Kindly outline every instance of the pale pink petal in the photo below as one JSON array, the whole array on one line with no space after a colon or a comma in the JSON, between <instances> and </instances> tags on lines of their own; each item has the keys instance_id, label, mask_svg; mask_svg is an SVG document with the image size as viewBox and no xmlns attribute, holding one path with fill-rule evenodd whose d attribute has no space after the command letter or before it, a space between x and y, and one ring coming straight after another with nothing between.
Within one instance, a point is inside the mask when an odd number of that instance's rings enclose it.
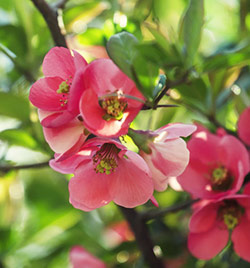
<instances>
[{"instance_id":1,"label":"pale pink petal","mask_svg":"<svg viewBox=\"0 0 250 268\"><path fill-rule=\"evenodd\" d=\"M65 110L65 108L61 106L61 101L60 103L61 95L56 92L59 87L59 86L63 80L61 78L57 77L51 77L49 78L43 78L35 82L32 86L30 90L29 100L30 100L33 105L41 109L49 111L56 111Z\"/></svg>"},{"instance_id":2,"label":"pale pink petal","mask_svg":"<svg viewBox=\"0 0 250 268\"><path fill-rule=\"evenodd\" d=\"M54 47L47 53L44 59L43 64L43 72L46 77L50 77L57 76L61 77L64 80L69 79L70 76L73 77L75 72L75 66L73 57L71 54L70 50L63 47Z\"/></svg>"},{"instance_id":3,"label":"pale pink petal","mask_svg":"<svg viewBox=\"0 0 250 268\"><path fill-rule=\"evenodd\" d=\"M240 222L235 228L232 233L232 237L231 238L234 245L234 249L237 254L243 259L249 262L250 262L250 232L249 234L250 226L250 222L244 215L242 218L241 216Z\"/></svg>"},{"instance_id":4,"label":"pale pink petal","mask_svg":"<svg viewBox=\"0 0 250 268\"><path fill-rule=\"evenodd\" d=\"M247 107L240 116L238 123L238 134L241 140L248 145L250 145L250 130L249 126L250 118L250 107Z\"/></svg>"},{"instance_id":5,"label":"pale pink petal","mask_svg":"<svg viewBox=\"0 0 250 268\"><path fill-rule=\"evenodd\" d=\"M212 204L214 203L210 204L209 204L195 211L190 220L189 227L190 232L193 233L200 233L205 232L212 228L216 221L217 214L218 210L218 204Z\"/></svg>"},{"instance_id":6,"label":"pale pink petal","mask_svg":"<svg viewBox=\"0 0 250 268\"><path fill-rule=\"evenodd\" d=\"M165 176L179 176L185 169L188 164L189 158L189 152L187 149L186 144L183 140L179 138L179 139L168 140L164 142L156 142L152 144L150 144L150 146L152 150L152 161L155 167L159 169Z\"/></svg>"},{"instance_id":7,"label":"pale pink petal","mask_svg":"<svg viewBox=\"0 0 250 268\"><path fill-rule=\"evenodd\" d=\"M92 159L88 159L90 160L85 160L76 168L74 174L76 175L70 180L69 184L70 202L74 207L79 208L79 204L90 209L95 209L99 207L103 206L109 203L113 199L113 195L110 190L112 186L112 183L114 179L114 174L112 173L108 175L100 173L96 173L93 163Z\"/></svg>"},{"instance_id":8,"label":"pale pink petal","mask_svg":"<svg viewBox=\"0 0 250 268\"><path fill-rule=\"evenodd\" d=\"M73 267L71 268L105 268L106 266L103 262L85 250L83 247L79 246L74 246L70 251L70 261Z\"/></svg>"},{"instance_id":9,"label":"pale pink petal","mask_svg":"<svg viewBox=\"0 0 250 268\"><path fill-rule=\"evenodd\" d=\"M169 124L160 128L156 131L157 133L166 132L167 132L166 139L170 139L182 137L186 137L192 134L197 128L195 125L185 124L177 123L173 123L175 124Z\"/></svg>"},{"instance_id":10,"label":"pale pink petal","mask_svg":"<svg viewBox=\"0 0 250 268\"><path fill-rule=\"evenodd\" d=\"M98 59L90 63L86 69L85 78L86 76L85 83L86 88L90 88L96 92L98 96L100 96L114 92L118 90L122 90L126 95L130 92L134 86L134 82L130 79L123 73L119 69L110 59Z\"/></svg>"},{"instance_id":11,"label":"pale pink petal","mask_svg":"<svg viewBox=\"0 0 250 268\"><path fill-rule=\"evenodd\" d=\"M191 253L197 258L205 260L208 260L216 256L227 244L229 236L229 233L227 229L221 229L214 225L211 229L205 232L201 233L190 233L188 237L188 247Z\"/></svg>"},{"instance_id":12,"label":"pale pink petal","mask_svg":"<svg viewBox=\"0 0 250 268\"><path fill-rule=\"evenodd\" d=\"M63 126L51 128L43 128L44 135L46 140L50 146L53 151L57 153L61 153L65 152L75 145L78 140L79 140L80 136L84 135L85 140L87 136L83 134L84 128L83 123L76 119L75 119L64 125Z\"/></svg>"},{"instance_id":13,"label":"pale pink petal","mask_svg":"<svg viewBox=\"0 0 250 268\"><path fill-rule=\"evenodd\" d=\"M119 160L118 167L114 175L114 183L110 189L112 193L114 202L121 206L131 208L143 204L149 200L152 196L153 192L153 183L151 177L150 171L147 165L143 159L137 154L131 151L127 151L125 156Z\"/></svg>"},{"instance_id":14,"label":"pale pink petal","mask_svg":"<svg viewBox=\"0 0 250 268\"><path fill-rule=\"evenodd\" d=\"M156 168L152 162L152 158L150 154L147 154L142 151L140 151L140 154L143 158L147 164L151 172L154 185L154 189L157 191L163 191L167 188L168 184L168 177L162 173L159 169Z\"/></svg>"}]
</instances>

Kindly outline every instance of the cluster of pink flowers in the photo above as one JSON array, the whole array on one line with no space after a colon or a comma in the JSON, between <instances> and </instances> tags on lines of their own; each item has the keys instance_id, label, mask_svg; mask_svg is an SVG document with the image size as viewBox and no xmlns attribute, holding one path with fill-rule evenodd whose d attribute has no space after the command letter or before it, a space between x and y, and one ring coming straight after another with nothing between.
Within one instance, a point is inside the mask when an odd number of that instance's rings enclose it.
<instances>
[{"instance_id":1,"label":"cluster of pink flowers","mask_svg":"<svg viewBox=\"0 0 250 268\"><path fill-rule=\"evenodd\" d=\"M243 193L236 193L242 188L245 176L249 173L250 169L249 153L246 146L250 144L250 134L248 124L250 121L250 108L247 108L240 117L238 124L238 134L241 141L235 137L227 134L222 128L215 134L210 133L205 127L198 126L197 130L189 141L187 146L190 152L190 161L188 166L184 172L178 177L178 181L184 190L190 193L195 198L200 198L200 202L194 205L194 212L191 218L189 226L190 232L188 238L188 247L192 254L198 258L206 260L211 259L224 249L230 238L233 243L235 252L242 258L250 262L250 236L249 232L250 226L250 184L245 185Z\"/></svg>"},{"instance_id":2,"label":"cluster of pink flowers","mask_svg":"<svg viewBox=\"0 0 250 268\"><path fill-rule=\"evenodd\" d=\"M39 118L43 127L45 139L55 153L55 158L50 161L50 166L57 171L64 173L74 174L69 183L70 202L74 207L85 211L89 211L105 205L112 201L119 205L130 208L140 205L152 199L154 203L153 190L162 191L166 189L169 177L181 175L189 161L189 152L180 136L186 137L197 129L194 125L177 124L167 125L155 131L140 132L129 129L130 124L138 114L146 100L132 80L125 75L110 59L97 59L88 64L77 52L60 47L56 47L51 49L45 57L43 64L43 70L45 77L33 84L30 93L30 100L39 110ZM128 133L129 131L133 139L142 141L143 145L138 153L129 150L119 141L119 137Z\"/></svg>"}]
</instances>

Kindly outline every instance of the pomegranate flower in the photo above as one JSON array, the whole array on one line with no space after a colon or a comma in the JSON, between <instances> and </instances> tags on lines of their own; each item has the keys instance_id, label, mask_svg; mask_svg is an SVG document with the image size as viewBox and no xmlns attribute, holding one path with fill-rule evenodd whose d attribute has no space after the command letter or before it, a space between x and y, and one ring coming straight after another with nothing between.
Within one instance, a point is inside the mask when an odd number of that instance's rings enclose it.
<instances>
[{"instance_id":1,"label":"pomegranate flower","mask_svg":"<svg viewBox=\"0 0 250 268\"><path fill-rule=\"evenodd\" d=\"M45 77L35 82L31 87L29 99L33 105L42 110L48 112L48 116L43 119L40 123L45 127L56 127L68 122L79 114L79 100L83 88L78 86L80 84L76 81L80 78L76 74L76 70L83 71L87 65L87 63L81 55L75 51L73 51L73 57L68 49L61 47L53 47L46 55L43 62L43 72Z\"/></svg>"},{"instance_id":2,"label":"pomegranate flower","mask_svg":"<svg viewBox=\"0 0 250 268\"><path fill-rule=\"evenodd\" d=\"M246 145L250 146L250 130L249 126L250 118L250 107L247 107L242 113L240 116L238 123L238 134L240 138Z\"/></svg>"},{"instance_id":3,"label":"pomegranate flower","mask_svg":"<svg viewBox=\"0 0 250 268\"><path fill-rule=\"evenodd\" d=\"M69 184L70 202L74 207L85 211L89 211L108 204L112 200L117 204L122 206L131 208L142 204L148 201L151 197L153 193L153 184L150 172L148 167L144 160L136 153L127 150L125 146L116 141L105 138L93 138L85 143L80 152L71 157L59 162L52 160L50 164L52 168L63 173L68 172L72 172L75 176L70 180Z\"/></svg>"},{"instance_id":4,"label":"pomegranate flower","mask_svg":"<svg viewBox=\"0 0 250 268\"><path fill-rule=\"evenodd\" d=\"M129 125L138 113L143 105L144 99L143 95L137 89L133 81L126 76L110 59L98 59L89 64L84 73L83 82L85 88L80 101L80 111L86 127L95 135L105 137L117 137L127 133Z\"/></svg>"},{"instance_id":5,"label":"pomegranate flower","mask_svg":"<svg viewBox=\"0 0 250 268\"><path fill-rule=\"evenodd\" d=\"M249 159L247 151L244 145L236 138L230 135L219 136L212 134L206 129L200 126L199 126L197 131L192 135L192 137L188 143L188 148L190 152L190 161L188 166L184 172L178 177L178 181L184 190L190 193L195 197L211 199L209 198L219 198L223 196L235 193L239 190L242 185L245 176L249 171Z\"/></svg>"},{"instance_id":6,"label":"pomegranate flower","mask_svg":"<svg viewBox=\"0 0 250 268\"><path fill-rule=\"evenodd\" d=\"M70 263L72 264L72 268L85 268L83 267L90 268L105 268L106 266L103 262L91 254L82 247L80 246L74 246L70 251Z\"/></svg>"},{"instance_id":7,"label":"pomegranate flower","mask_svg":"<svg viewBox=\"0 0 250 268\"><path fill-rule=\"evenodd\" d=\"M194 212L189 225L190 232L188 238L188 248L193 255L199 259L208 260L216 256L227 244L229 239L229 235L231 232L231 239L234 245L234 249L237 254L246 261L250 262L250 257L249 253L250 249L250 236L249 232L250 224L250 195L245 191L243 195L234 195L212 200Z\"/></svg>"},{"instance_id":8,"label":"pomegranate flower","mask_svg":"<svg viewBox=\"0 0 250 268\"><path fill-rule=\"evenodd\" d=\"M184 170L188 164L189 160L189 152L187 148L186 142L179 136L186 137L193 133L196 129L196 125L181 124L177 123L175 124L170 124L160 128L155 131L142 132L142 131L129 130L129 134L133 139L140 149L140 154L148 165L151 171L155 190L162 191L166 189L170 178L171 177L180 175Z\"/></svg>"}]
</instances>

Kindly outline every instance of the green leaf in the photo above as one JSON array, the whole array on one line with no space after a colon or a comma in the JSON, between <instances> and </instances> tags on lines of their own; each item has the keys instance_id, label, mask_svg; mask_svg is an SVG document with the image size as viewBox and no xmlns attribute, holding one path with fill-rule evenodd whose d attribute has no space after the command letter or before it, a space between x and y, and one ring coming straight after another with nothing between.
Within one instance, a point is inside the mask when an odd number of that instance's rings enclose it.
<instances>
[{"instance_id":1,"label":"green leaf","mask_svg":"<svg viewBox=\"0 0 250 268\"><path fill-rule=\"evenodd\" d=\"M152 3L153 5L153 0L138 0L136 3L133 14L133 16L136 20L140 21L144 21L149 15L151 11Z\"/></svg>"},{"instance_id":2,"label":"green leaf","mask_svg":"<svg viewBox=\"0 0 250 268\"><path fill-rule=\"evenodd\" d=\"M110 57L121 70L131 78L132 78L133 80L134 76L132 73L133 60L135 59L137 53L136 46L138 43L138 41L135 36L127 32L122 32L112 36L109 40L107 44L107 51Z\"/></svg>"},{"instance_id":3,"label":"green leaf","mask_svg":"<svg viewBox=\"0 0 250 268\"><path fill-rule=\"evenodd\" d=\"M29 104L28 100L20 96L14 95L13 94L0 92L0 115L3 115L16 118L26 122L29 121Z\"/></svg>"},{"instance_id":4,"label":"green leaf","mask_svg":"<svg viewBox=\"0 0 250 268\"><path fill-rule=\"evenodd\" d=\"M18 145L32 149L36 149L37 148L37 144L33 137L28 134L28 132L18 129L11 129L7 130L0 132L0 140L6 141L10 144L8 145Z\"/></svg>"},{"instance_id":5,"label":"green leaf","mask_svg":"<svg viewBox=\"0 0 250 268\"><path fill-rule=\"evenodd\" d=\"M204 1L202 0L190 0L190 2L183 19L180 35L184 42L185 49L186 63L186 67L188 68L192 66L194 58L197 52L200 43L203 24L204 22Z\"/></svg>"}]
</instances>

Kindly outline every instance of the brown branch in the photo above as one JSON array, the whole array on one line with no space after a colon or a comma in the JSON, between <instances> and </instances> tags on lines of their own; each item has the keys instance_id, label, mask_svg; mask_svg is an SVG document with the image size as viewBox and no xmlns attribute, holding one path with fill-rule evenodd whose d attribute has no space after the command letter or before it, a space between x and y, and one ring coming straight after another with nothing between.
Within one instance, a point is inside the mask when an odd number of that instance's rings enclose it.
<instances>
[{"instance_id":1,"label":"brown branch","mask_svg":"<svg viewBox=\"0 0 250 268\"><path fill-rule=\"evenodd\" d=\"M142 212L140 215L141 220L145 221L149 221L149 220L162 217L169 213L172 213L180 211L190 207L192 205L200 200L201 199L196 199L192 200L189 200L185 202L180 204L174 205L173 206L161 209L154 209Z\"/></svg>"},{"instance_id":2,"label":"brown branch","mask_svg":"<svg viewBox=\"0 0 250 268\"><path fill-rule=\"evenodd\" d=\"M44 0L31 0L36 7L40 12L44 18L50 30L52 37L54 41L55 45L65 47L67 47L66 41L64 36L61 32L60 28L58 24L57 16L57 12L50 7L48 3Z\"/></svg>"},{"instance_id":3,"label":"brown branch","mask_svg":"<svg viewBox=\"0 0 250 268\"><path fill-rule=\"evenodd\" d=\"M161 259L157 258L155 254L154 255L153 246L154 246L147 228L146 224L140 217L136 210L122 207L119 206L119 207L134 233L138 246L143 255L144 258L148 265L152 268L163 268L165 267Z\"/></svg>"},{"instance_id":4,"label":"brown branch","mask_svg":"<svg viewBox=\"0 0 250 268\"><path fill-rule=\"evenodd\" d=\"M47 161L45 162L38 163L32 164L20 165L14 166L10 165L2 166L0 164L0 172L4 172L4 173L9 171L12 170L26 169L37 168L47 167L49 164L49 162Z\"/></svg>"},{"instance_id":5,"label":"brown branch","mask_svg":"<svg viewBox=\"0 0 250 268\"><path fill-rule=\"evenodd\" d=\"M68 1L69 0L60 0L56 3L55 4L54 6L58 9L64 9L66 4Z\"/></svg>"}]
</instances>

